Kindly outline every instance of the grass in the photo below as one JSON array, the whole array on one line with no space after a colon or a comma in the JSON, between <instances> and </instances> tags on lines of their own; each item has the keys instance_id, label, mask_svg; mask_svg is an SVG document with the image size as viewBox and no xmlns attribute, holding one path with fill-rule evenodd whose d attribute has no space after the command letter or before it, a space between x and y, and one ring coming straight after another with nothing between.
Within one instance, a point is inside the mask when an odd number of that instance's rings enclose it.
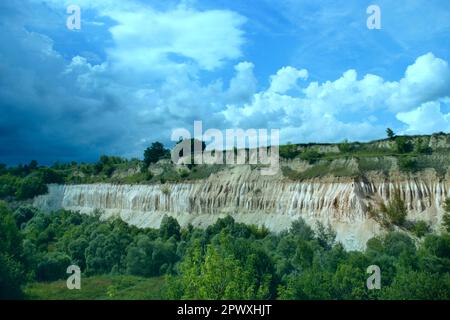
<instances>
[{"instance_id":1,"label":"grass","mask_svg":"<svg viewBox=\"0 0 450 320\"><path fill-rule=\"evenodd\" d=\"M332 168L329 161L324 161L311 167L302 172L295 171L288 167L282 167L282 172L284 176L288 177L293 180L302 180L332 175L336 177L354 177L359 174L349 168L344 166L337 166Z\"/></svg>"},{"instance_id":2,"label":"grass","mask_svg":"<svg viewBox=\"0 0 450 320\"><path fill-rule=\"evenodd\" d=\"M81 290L69 290L66 285L66 280L61 280L53 282L45 282L33 283L24 288L25 295L26 299L33 300L155 300L164 299L164 295L165 281L164 277L145 278L127 275L103 275L81 278Z\"/></svg>"}]
</instances>

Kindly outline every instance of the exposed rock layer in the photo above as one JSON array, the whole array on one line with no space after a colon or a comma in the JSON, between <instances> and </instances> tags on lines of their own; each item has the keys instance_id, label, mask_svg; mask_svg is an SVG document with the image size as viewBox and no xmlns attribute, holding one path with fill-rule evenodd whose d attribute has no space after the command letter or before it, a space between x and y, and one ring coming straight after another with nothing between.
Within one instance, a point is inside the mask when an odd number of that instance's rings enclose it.
<instances>
[{"instance_id":1,"label":"exposed rock layer","mask_svg":"<svg viewBox=\"0 0 450 320\"><path fill-rule=\"evenodd\" d=\"M368 218L368 206L375 206L377 201L391 199L395 189L399 189L409 211L408 218L412 220L427 220L434 226L440 225L443 212L442 205L445 198L450 195L450 185L448 181L431 177L391 179L387 181L379 179L373 179L368 181L347 179L343 180L335 178L298 182L290 181L280 176L268 177L260 176L258 172L247 167L243 169L226 171L199 182L158 185L122 185L102 184L80 185L49 185L49 194L37 197L34 201L35 205L46 210L55 210L61 208L89 213L99 208L103 213L103 217L118 216L128 223L142 227L158 227L162 218L166 214L176 217L182 226L190 223L201 227L214 223L217 218L230 213L237 221L263 225L274 231L280 231L289 227L292 221L301 217L314 226L316 221L331 225L337 231L337 238L347 249L362 249L368 239L381 231L379 227L373 220Z\"/></svg>"}]
</instances>

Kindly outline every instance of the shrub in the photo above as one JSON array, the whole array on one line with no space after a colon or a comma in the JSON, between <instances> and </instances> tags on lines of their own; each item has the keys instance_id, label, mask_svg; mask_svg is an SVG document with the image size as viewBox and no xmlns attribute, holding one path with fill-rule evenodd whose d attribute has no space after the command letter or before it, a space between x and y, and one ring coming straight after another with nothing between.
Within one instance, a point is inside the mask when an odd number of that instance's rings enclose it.
<instances>
[{"instance_id":1,"label":"shrub","mask_svg":"<svg viewBox=\"0 0 450 320\"><path fill-rule=\"evenodd\" d=\"M408 153L412 151L413 149L413 145L407 137L397 137L395 141L396 143L396 149L398 153Z\"/></svg>"},{"instance_id":2,"label":"shrub","mask_svg":"<svg viewBox=\"0 0 450 320\"><path fill-rule=\"evenodd\" d=\"M299 153L297 150L297 146L288 143L287 145L283 145L279 147L279 153L282 158L287 159L292 159L296 157Z\"/></svg>"},{"instance_id":3,"label":"shrub","mask_svg":"<svg viewBox=\"0 0 450 320\"><path fill-rule=\"evenodd\" d=\"M310 226L306 224L306 222L301 218L299 218L299 219L293 222L292 222L290 230L291 233L300 238L307 241L314 239L314 232Z\"/></svg>"},{"instance_id":4,"label":"shrub","mask_svg":"<svg viewBox=\"0 0 450 320\"><path fill-rule=\"evenodd\" d=\"M416 144L415 145L415 152L419 154L424 154L428 155L432 154L432 148L427 145L422 139L423 138L419 138Z\"/></svg>"},{"instance_id":5,"label":"shrub","mask_svg":"<svg viewBox=\"0 0 450 320\"><path fill-rule=\"evenodd\" d=\"M52 281L60 279L65 277L67 268L70 266L70 258L66 254L59 252L52 252L45 255L42 262L38 263L37 272L36 276L39 281Z\"/></svg>"},{"instance_id":6,"label":"shrub","mask_svg":"<svg viewBox=\"0 0 450 320\"><path fill-rule=\"evenodd\" d=\"M38 210L32 206L26 205L27 206L22 206L17 209L14 213L14 217L17 225L19 228L23 225L22 224L26 223L34 216L38 213Z\"/></svg>"},{"instance_id":7,"label":"shrub","mask_svg":"<svg viewBox=\"0 0 450 320\"><path fill-rule=\"evenodd\" d=\"M43 180L36 176L29 176L20 181L15 194L17 198L21 200L30 199L36 196L47 193L47 185L43 181Z\"/></svg>"},{"instance_id":8,"label":"shrub","mask_svg":"<svg viewBox=\"0 0 450 320\"><path fill-rule=\"evenodd\" d=\"M405 204L401 197L400 191L397 188L394 192L393 198L386 204L383 202L379 203L379 207L378 210L369 209L369 216L378 222L385 227L389 227L392 225L403 226L406 220L407 213L407 209Z\"/></svg>"},{"instance_id":9,"label":"shrub","mask_svg":"<svg viewBox=\"0 0 450 320\"><path fill-rule=\"evenodd\" d=\"M322 155L320 153L313 149L308 148L301 153L300 156L301 159L310 162L308 163L313 163L320 159Z\"/></svg>"},{"instance_id":10,"label":"shrub","mask_svg":"<svg viewBox=\"0 0 450 320\"><path fill-rule=\"evenodd\" d=\"M443 220L443 225L447 232L450 232L450 198L447 198L444 203L444 209L446 212L444 213Z\"/></svg>"},{"instance_id":11,"label":"shrub","mask_svg":"<svg viewBox=\"0 0 450 320\"><path fill-rule=\"evenodd\" d=\"M159 142L153 142L150 147L145 150L144 153L144 167L147 168L150 164L155 163L161 159L167 156L169 152L167 149L165 149L163 144Z\"/></svg>"},{"instance_id":12,"label":"shrub","mask_svg":"<svg viewBox=\"0 0 450 320\"><path fill-rule=\"evenodd\" d=\"M349 140L344 140L343 142L339 144L339 150L344 153L348 153L353 151L354 149L354 145L351 144L347 141Z\"/></svg>"},{"instance_id":13,"label":"shrub","mask_svg":"<svg viewBox=\"0 0 450 320\"><path fill-rule=\"evenodd\" d=\"M424 221L420 220L420 221L415 222L412 226L411 230L416 236L420 238L424 236L430 232L430 227L428 223Z\"/></svg>"},{"instance_id":14,"label":"shrub","mask_svg":"<svg viewBox=\"0 0 450 320\"><path fill-rule=\"evenodd\" d=\"M181 169L179 173L181 178L187 178L189 175L190 174L188 170L183 169L182 171Z\"/></svg>"},{"instance_id":15,"label":"shrub","mask_svg":"<svg viewBox=\"0 0 450 320\"><path fill-rule=\"evenodd\" d=\"M180 238L180 230L181 230L180 226L178 222L175 218L165 215L162 220L161 223L159 233L160 231L160 237L164 239L168 239L172 237L173 236L177 240L181 239Z\"/></svg>"},{"instance_id":16,"label":"shrub","mask_svg":"<svg viewBox=\"0 0 450 320\"><path fill-rule=\"evenodd\" d=\"M418 163L417 159L408 157L403 157L399 159L399 167L401 171L408 172L413 172L418 170Z\"/></svg>"}]
</instances>

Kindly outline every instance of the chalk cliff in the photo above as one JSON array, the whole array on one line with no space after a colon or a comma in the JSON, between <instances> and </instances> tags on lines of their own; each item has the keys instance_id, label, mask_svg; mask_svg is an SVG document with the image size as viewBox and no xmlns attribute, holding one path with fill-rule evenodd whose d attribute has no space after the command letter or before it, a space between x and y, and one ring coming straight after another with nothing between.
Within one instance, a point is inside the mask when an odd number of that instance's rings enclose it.
<instances>
[{"instance_id":1,"label":"chalk cliff","mask_svg":"<svg viewBox=\"0 0 450 320\"><path fill-rule=\"evenodd\" d=\"M349 178L323 178L304 181L292 181L279 174L275 176L261 176L258 171L248 166L237 166L212 175L207 179L185 183L142 185L89 184L79 185L50 185L48 194L35 198L34 204L45 210L55 210L61 208L78 211L82 213L91 213L96 209L101 209L103 218L116 216L131 224L141 227L158 227L164 214L174 216L182 226L191 223L196 226L204 227L215 222L217 218L230 214L236 221L253 224L264 225L274 231L280 231L288 228L292 222L300 217L313 226L319 221L325 224L330 224L337 233L337 239L348 249L363 249L368 239L381 232L379 225L367 216L369 205L375 206L377 201L390 199L395 189L399 189L408 209L408 219L429 221L436 228L441 222L443 211L442 205L445 198L450 196L450 181L445 178L438 178L432 174L423 174L418 176L385 178L377 177L361 179Z\"/></svg>"}]
</instances>

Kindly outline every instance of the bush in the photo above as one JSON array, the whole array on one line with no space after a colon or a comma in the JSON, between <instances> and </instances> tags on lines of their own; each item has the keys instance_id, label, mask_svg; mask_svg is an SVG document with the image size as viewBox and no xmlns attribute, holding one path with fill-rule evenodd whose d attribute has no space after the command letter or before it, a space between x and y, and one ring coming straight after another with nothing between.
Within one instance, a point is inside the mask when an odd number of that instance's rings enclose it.
<instances>
[{"instance_id":1,"label":"bush","mask_svg":"<svg viewBox=\"0 0 450 320\"><path fill-rule=\"evenodd\" d=\"M349 144L348 140L344 140L343 142L339 144L339 150L343 153L348 153L353 151L354 150L354 146L350 143Z\"/></svg>"},{"instance_id":2,"label":"bush","mask_svg":"<svg viewBox=\"0 0 450 320\"><path fill-rule=\"evenodd\" d=\"M18 178L14 177L15 176L8 174L4 174L6 175L0 175L0 198L13 197L15 196L17 183Z\"/></svg>"},{"instance_id":3,"label":"bush","mask_svg":"<svg viewBox=\"0 0 450 320\"><path fill-rule=\"evenodd\" d=\"M150 237L144 236L140 236L138 239L136 244L129 247L127 251L128 251L126 258L127 272L134 275L147 276L156 276L171 270L172 266L178 259L176 252L175 242L172 243L168 242L164 242L159 239L155 241L151 241Z\"/></svg>"},{"instance_id":4,"label":"bush","mask_svg":"<svg viewBox=\"0 0 450 320\"><path fill-rule=\"evenodd\" d=\"M180 226L178 222L175 218L165 215L162 220L161 223L159 231L160 233L160 237L164 239L168 239L172 237L175 237L176 241L180 239L180 230L181 230Z\"/></svg>"},{"instance_id":5,"label":"bush","mask_svg":"<svg viewBox=\"0 0 450 320\"><path fill-rule=\"evenodd\" d=\"M16 224L20 229L22 225L26 223L38 213L38 210L32 206L26 205L27 206L22 206L17 209L14 213L14 217L16 222Z\"/></svg>"},{"instance_id":6,"label":"bush","mask_svg":"<svg viewBox=\"0 0 450 320\"><path fill-rule=\"evenodd\" d=\"M431 231L430 228L429 224L427 222L420 220L422 221L418 221L413 224L411 230L413 233L415 235L420 238L424 236L430 232Z\"/></svg>"},{"instance_id":7,"label":"bush","mask_svg":"<svg viewBox=\"0 0 450 320\"><path fill-rule=\"evenodd\" d=\"M285 145L283 145L279 147L279 153L282 158L287 159L292 159L296 157L299 153L297 150L297 146L292 144L287 143L289 144Z\"/></svg>"},{"instance_id":8,"label":"bush","mask_svg":"<svg viewBox=\"0 0 450 320\"><path fill-rule=\"evenodd\" d=\"M323 154L321 154L315 150L310 148L308 148L301 153L300 156L301 159L310 162L308 163L313 163L320 159L322 155Z\"/></svg>"},{"instance_id":9,"label":"bush","mask_svg":"<svg viewBox=\"0 0 450 320\"><path fill-rule=\"evenodd\" d=\"M25 270L21 260L23 254L22 249L22 239L17 228L12 212L5 203L0 201L0 299L6 299L19 298L21 295L21 286L25 280Z\"/></svg>"},{"instance_id":10,"label":"bush","mask_svg":"<svg viewBox=\"0 0 450 320\"><path fill-rule=\"evenodd\" d=\"M144 153L144 168L148 168L149 165L158 161L168 155L169 151L165 149L163 144L159 142L153 142L150 147L145 150Z\"/></svg>"},{"instance_id":11,"label":"bush","mask_svg":"<svg viewBox=\"0 0 450 320\"><path fill-rule=\"evenodd\" d=\"M369 209L369 216L375 220L385 227L389 227L392 225L403 226L406 220L407 213L407 209L405 204L401 197L400 190L396 189L394 192L393 198L386 204L383 202L379 203L379 207L378 210Z\"/></svg>"},{"instance_id":12,"label":"bush","mask_svg":"<svg viewBox=\"0 0 450 320\"><path fill-rule=\"evenodd\" d=\"M306 222L301 218L300 218L294 222L293 221L289 232L303 240L307 241L315 239L314 238L314 232L310 226L306 224Z\"/></svg>"},{"instance_id":13,"label":"bush","mask_svg":"<svg viewBox=\"0 0 450 320\"><path fill-rule=\"evenodd\" d=\"M410 140L406 137L397 137L395 141L396 143L396 149L398 153L408 153L412 151L413 151L413 145Z\"/></svg>"},{"instance_id":14,"label":"bush","mask_svg":"<svg viewBox=\"0 0 450 320\"><path fill-rule=\"evenodd\" d=\"M450 198L447 198L444 203L444 208L445 212L443 218L443 225L447 232L450 232Z\"/></svg>"},{"instance_id":15,"label":"bush","mask_svg":"<svg viewBox=\"0 0 450 320\"><path fill-rule=\"evenodd\" d=\"M181 169L179 173L181 178L183 178L183 179L188 177L190 173L188 170L183 169L182 171Z\"/></svg>"},{"instance_id":16,"label":"bush","mask_svg":"<svg viewBox=\"0 0 450 320\"><path fill-rule=\"evenodd\" d=\"M66 270L71 264L70 258L66 254L59 252L52 252L45 255L42 261L38 264L36 277L40 281L52 281L60 279L66 277Z\"/></svg>"},{"instance_id":17,"label":"bush","mask_svg":"<svg viewBox=\"0 0 450 320\"><path fill-rule=\"evenodd\" d=\"M420 137L415 145L415 152L419 154L423 154L428 155L432 154L432 148L427 145Z\"/></svg>"},{"instance_id":18,"label":"bush","mask_svg":"<svg viewBox=\"0 0 450 320\"><path fill-rule=\"evenodd\" d=\"M401 171L409 172L413 172L418 170L418 163L416 159L414 158L407 157L403 157L399 159L399 167Z\"/></svg>"},{"instance_id":19,"label":"bush","mask_svg":"<svg viewBox=\"0 0 450 320\"><path fill-rule=\"evenodd\" d=\"M34 197L48 192L47 186L42 179L36 176L29 176L20 181L18 185L17 190L15 194L18 199L23 200L34 198Z\"/></svg>"}]
</instances>

